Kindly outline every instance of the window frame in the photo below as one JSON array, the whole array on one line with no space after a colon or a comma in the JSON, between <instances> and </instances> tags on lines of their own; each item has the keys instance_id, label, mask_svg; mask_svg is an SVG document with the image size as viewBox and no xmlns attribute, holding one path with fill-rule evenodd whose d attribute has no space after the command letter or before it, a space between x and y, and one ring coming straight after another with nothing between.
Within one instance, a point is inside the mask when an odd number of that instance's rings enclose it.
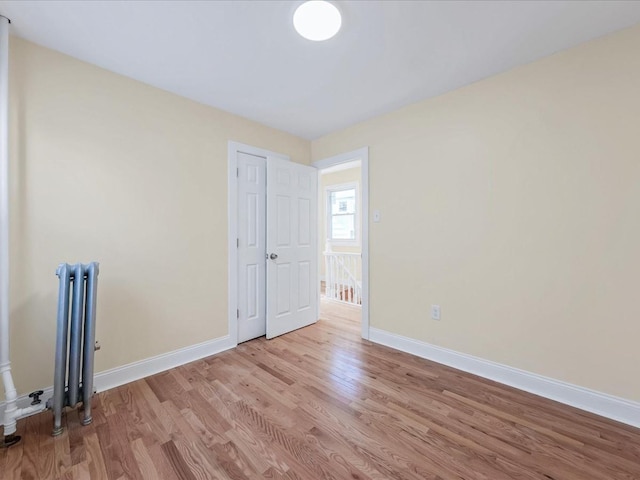
<instances>
[{"instance_id":1,"label":"window frame","mask_svg":"<svg viewBox=\"0 0 640 480\"><path fill-rule=\"evenodd\" d=\"M331 185L325 187L325 233L326 241L332 245L347 246L360 246L360 203L358 182L350 182L348 183ZM345 191L347 190L354 190L355 194L354 223L354 239L332 239L332 221L333 215L331 211L331 193Z\"/></svg>"}]
</instances>

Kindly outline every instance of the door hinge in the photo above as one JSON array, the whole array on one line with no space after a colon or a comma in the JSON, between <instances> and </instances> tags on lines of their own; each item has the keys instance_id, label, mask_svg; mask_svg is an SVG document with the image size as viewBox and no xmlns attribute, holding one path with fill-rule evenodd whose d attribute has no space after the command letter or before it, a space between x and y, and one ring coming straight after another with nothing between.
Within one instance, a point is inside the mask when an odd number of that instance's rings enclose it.
<instances>
[{"instance_id":1,"label":"door hinge","mask_svg":"<svg viewBox=\"0 0 640 480\"><path fill-rule=\"evenodd\" d=\"M237 309L237 317L239 320L239 309Z\"/></svg>"},{"instance_id":2,"label":"door hinge","mask_svg":"<svg viewBox=\"0 0 640 480\"><path fill-rule=\"evenodd\" d=\"M237 248L239 248L239 238L237 238Z\"/></svg>"},{"instance_id":3,"label":"door hinge","mask_svg":"<svg viewBox=\"0 0 640 480\"><path fill-rule=\"evenodd\" d=\"M239 177L239 168L237 168L236 171L236 176Z\"/></svg>"}]
</instances>

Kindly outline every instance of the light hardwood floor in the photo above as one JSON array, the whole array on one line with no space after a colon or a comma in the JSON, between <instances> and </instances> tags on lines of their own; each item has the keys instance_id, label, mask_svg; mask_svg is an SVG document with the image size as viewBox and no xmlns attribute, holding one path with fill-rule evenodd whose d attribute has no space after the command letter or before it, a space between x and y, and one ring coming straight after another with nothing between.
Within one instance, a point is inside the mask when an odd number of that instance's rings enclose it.
<instances>
[{"instance_id":1,"label":"light hardwood floor","mask_svg":"<svg viewBox=\"0 0 640 480\"><path fill-rule=\"evenodd\" d=\"M359 339L359 324L349 320L353 307L329 303L323 310L325 318L315 325L269 341L256 339L233 350L96 395L93 425L80 427L76 410L67 412L64 435L52 439L50 412L19 421L20 444L0 453L0 479L70 478L229 479L483 479L595 480L640 479L640 430Z\"/></svg>"}]
</instances>

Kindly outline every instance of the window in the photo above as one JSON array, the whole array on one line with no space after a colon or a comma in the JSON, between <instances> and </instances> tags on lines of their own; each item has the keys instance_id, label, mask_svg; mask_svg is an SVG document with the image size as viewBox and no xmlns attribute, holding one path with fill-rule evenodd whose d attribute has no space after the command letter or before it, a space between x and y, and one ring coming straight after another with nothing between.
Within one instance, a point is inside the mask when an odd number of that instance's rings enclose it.
<instances>
[{"instance_id":1,"label":"window","mask_svg":"<svg viewBox=\"0 0 640 480\"><path fill-rule=\"evenodd\" d=\"M332 187L327 188L327 239L334 242L353 243L357 242L357 192L355 184Z\"/></svg>"}]
</instances>

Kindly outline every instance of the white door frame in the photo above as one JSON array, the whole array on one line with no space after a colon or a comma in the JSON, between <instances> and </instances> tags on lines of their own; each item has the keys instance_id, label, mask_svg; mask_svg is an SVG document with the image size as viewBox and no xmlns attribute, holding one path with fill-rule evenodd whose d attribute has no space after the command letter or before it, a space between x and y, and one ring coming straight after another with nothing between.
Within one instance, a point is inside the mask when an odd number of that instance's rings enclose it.
<instances>
[{"instance_id":1,"label":"white door frame","mask_svg":"<svg viewBox=\"0 0 640 480\"><path fill-rule=\"evenodd\" d=\"M237 316L238 302L238 254L237 249L238 227L237 197L238 193L237 167L237 153L240 152L263 157L268 160L269 156L290 160L289 156L259 148L233 141L228 141L228 148L228 242L228 333L232 346L238 346L238 320Z\"/></svg>"},{"instance_id":2,"label":"white door frame","mask_svg":"<svg viewBox=\"0 0 640 480\"><path fill-rule=\"evenodd\" d=\"M361 336L365 339L369 340L369 240L368 236L369 232L369 158L368 147L364 147L359 149L341 154L314 162L312 165L320 170L336 165L356 160L361 160L361 193L362 197L361 208L361 216L362 262L362 290L361 323ZM321 194L319 185L319 195ZM319 282L318 283L318 289L320 289Z\"/></svg>"}]
</instances>

